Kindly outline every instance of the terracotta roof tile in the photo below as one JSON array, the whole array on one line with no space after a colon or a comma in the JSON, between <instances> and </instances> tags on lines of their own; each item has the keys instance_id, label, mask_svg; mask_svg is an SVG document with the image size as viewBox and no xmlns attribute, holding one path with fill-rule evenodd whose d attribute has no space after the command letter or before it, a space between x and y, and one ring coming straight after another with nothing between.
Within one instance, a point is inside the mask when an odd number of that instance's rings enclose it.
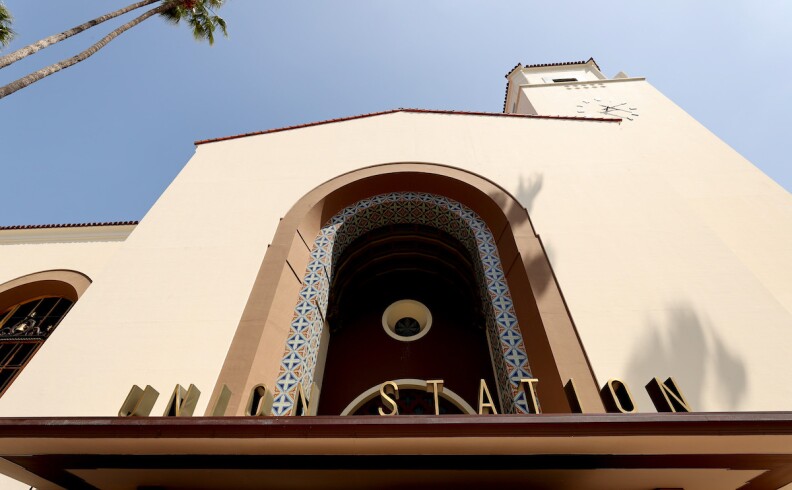
<instances>
[{"instance_id":1,"label":"terracotta roof tile","mask_svg":"<svg viewBox=\"0 0 792 490\"><path fill-rule=\"evenodd\" d=\"M562 66L584 64L591 62L596 66L598 70L601 70L599 66L596 62L592 56L588 60L584 61L558 62L560 63L548 63L538 64L522 65L519 63L511 70L505 75L507 77L513 73L518 67L527 68L536 68L543 67Z\"/></svg>"},{"instance_id":2,"label":"terracotta roof tile","mask_svg":"<svg viewBox=\"0 0 792 490\"><path fill-rule=\"evenodd\" d=\"M0 230L24 230L39 229L62 228L89 227L106 226L118 226L137 225L140 221L116 221L112 222L100 222L78 223L52 224L24 225L20 225L0 226Z\"/></svg>"},{"instance_id":3,"label":"terracotta roof tile","mask_svg":"<svg viewBox=\"0 0 792 490\"><path fill-rule=\"evenodd\" d=\"M397 109L332 119L303 124L247 133L215 138L194 141L195 145L224 141L246 137L280 132L328 124L402 112L409 113L416 113L450 115L467 115L493 117L508 117L538 119L572 120L581 121L621 122L621 119L613 118L599 118L568 116L532 115L463 111L416 109L412 108L401 108Z\"/></svg>"},{"instance_id":4,"label":"terracotta roof tile","mask_svg":"<svg viewBox=\"0 0 792 490\"><path fill-rule=\"evenodd\" d=\"M507 109L507 107L506 107L509 91L510 84L510 80L507 79L507 83L504 96L503 109L502 113L506 113Z\"/></svg>"},{"instance_id":5,"label":"terracotta roof tile","mask_svg":"<svg viewBox=\"0 0 792 490\"><path fill-rule=\"evenodd\" d=\"M518 63L504 76L507 78L516 70L519 68L523 67L524 66L520 63Z\"/></svg>"}]
</instances>

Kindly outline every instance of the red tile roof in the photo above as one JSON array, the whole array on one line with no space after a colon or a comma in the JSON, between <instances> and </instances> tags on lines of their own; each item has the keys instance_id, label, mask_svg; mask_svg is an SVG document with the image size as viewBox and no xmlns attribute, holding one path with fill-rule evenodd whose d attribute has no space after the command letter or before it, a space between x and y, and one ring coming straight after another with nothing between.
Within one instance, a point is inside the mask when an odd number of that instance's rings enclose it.
<instances>
[{"instance_id":1,"label":"red tile roof","mask_svg":"<svg viewBox=\"0 0 792 490\"><path fill-rule=\"evenodd\" d=\"M496 113L488 112L455 111L447 110L435 110L404 108L397 109L326 120L303 124L241 134L195 141L194 144L198 145L241 138L251 136L274 133L291 130L359 119L402 112L409 113L441 114L446 115L465 115L495 117L508 117L538 119L572 120L579 121L621 122L623 120L616 118L599 118L568 116L532 115Z\"/></svg>"},{"instance_id":2,"label":"red tile roof","mask_svg":"<svg viewBox=\"0 0 792 490\"><path fill-rule=\"evenodd\" d=\"M39 229L62 228L89 227L108 226L118 226L137 225L140 221L116 221L112 222L101 222L79 223L51 224L27 225L20 225L0 226L0 230L22 230Z\"/></svg>"},{"instance_id":3,"label":"red tile roof","mask_svg":"<svg viewBox=\"0 0 792 490\"><path fill-rule=\"evenodd\" d=\"M510 80L507 80L507 83L504 96L503 108L502 112L506 114L507 109L506 104L507 106L507 101L509 92L510 84Z\"/></svg>"},{"instance_id":4,"label":"red tile roof","mask_svg":"<svg viewBox=\"0 0 792 490\"><path fill-rule=\"evenodd\" d=\"M596 62L592 56L588 60L584 61L561 62L557 63L532 64L528 65L523 65L519 63L512 68L505 76L508 78L514 71L520 67L525 68L534 68L543 67L562 66L573 65L586 64L592 62L596 66L598 70L601 70L599 66Z\"/></svg>"}]
</instances>

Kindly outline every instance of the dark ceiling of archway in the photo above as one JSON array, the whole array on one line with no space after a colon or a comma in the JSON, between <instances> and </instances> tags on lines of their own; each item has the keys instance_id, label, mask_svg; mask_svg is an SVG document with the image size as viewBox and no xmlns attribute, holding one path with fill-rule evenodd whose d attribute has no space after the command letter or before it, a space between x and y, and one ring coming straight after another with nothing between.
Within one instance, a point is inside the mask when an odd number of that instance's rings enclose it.
<instances>
[{"instance_id":1,"label":"dark ceiling of archway","mask_svg":"<svg viewBox=\"0 0 792 490\"><path fill-rule=\"evenodd\" d=\"M348 246L335 267L328 305L328 323L333 331L344 327L345 315L338 305L343 303L346 295L364 288L386 276L393 276L419 272L425 277L431 278L444 288L449 288L467 299L466 306L471 308L471 317L480 317L482 309L478 286L475 281L474 266L470 255L460 242L445 232L428 226L415 224L402 224L382 227L361 236Z\"/></svg>"},{"instance_id":2,"label":"dark ceiling of archway","mask_svg":"<svg viewBox=\"0 0 792 490\"><path fill-rule=\"evenodd\" d=\"M491 388L495 386L482 309L480 292L473 261L461 243L446 233L427 226L410 224L383 227L361 236L346 248L337 261L330 290L327 321L330 327L330 336L319 404L319 414L338 415L356 397L373 386L395 379L444 379L447 387L472 405L476 404L480 379L485 379ZM382 325L382 313L392 302L410 298L425 304L432 313L433 323L426 335L413 341L405 342L389 337Z\"/></svg>"}]
</instances>

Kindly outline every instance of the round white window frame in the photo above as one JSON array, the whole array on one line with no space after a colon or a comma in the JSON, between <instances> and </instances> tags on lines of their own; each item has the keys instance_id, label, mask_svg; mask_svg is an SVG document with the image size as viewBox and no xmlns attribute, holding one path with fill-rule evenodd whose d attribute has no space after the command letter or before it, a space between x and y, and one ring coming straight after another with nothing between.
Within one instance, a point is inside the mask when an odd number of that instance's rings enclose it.
<instances>
[{"instance_id":1,"label":"round white window frame","mask_svg":"<svg viewBox=\"0 0 792 490\"><path fill-rule=\"evenodd\" d=\"M430 310L422 303L418 301L409 299L405 299L394 302L386 308L382 316L382 325L384 330L390 337L403 342L410 342L418 340L426 335L429 331L432 325L432 315ZM418 323L421 329L418 334L411 336L403 336L396 334L395 329L396 323L400 320L407 317L415 319Z\"/></svg>"}]
</instances>

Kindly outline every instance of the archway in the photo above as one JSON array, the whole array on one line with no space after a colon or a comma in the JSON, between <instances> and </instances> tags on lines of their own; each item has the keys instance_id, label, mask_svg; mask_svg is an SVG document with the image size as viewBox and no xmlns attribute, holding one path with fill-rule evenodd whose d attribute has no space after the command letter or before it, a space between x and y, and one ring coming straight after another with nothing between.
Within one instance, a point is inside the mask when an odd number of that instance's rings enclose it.
<instances>
[{"instance_id":1,"label":"archway","mask_svg":"<svg viewBox=\"0 0 792 490\"><path fill-rule=\"evenodd\" d=\"M335 264L328 303L327 323L330 331L326 360L321 378L321 396L317 404L317 415L338 415L355 397L371 386L398 379L441 379L446 390L452 390L475 405L482 378L493 390L496 386L487 337L485 312L475 272L474 260L461 242L439 229L419 224L397 224L378 228L362 235L348 245ZM424 413L433 396L421 386L399 398L399 414ZM377 413L378 398L363 413ZM463 413L451 407L441 413Z\"/></svg>"},{"instance_id":2,"label":"archway","mask_svg":"<svg viewBox=\"0 0 792 490\"><path fill-rule=\"evenodd\" d=\"M296 401L299 382L303 385L304 393L311 393L311 387L317 377L317 361L326 354L322 339L326 332L326 316L329 296L338 258L355 239L366 233L388 225L418 224L439 229L452 236L464 245L473 260L481 301L485 308L486 331L500 404L505 413L529 413L524 393L519 388L521 379L531 377L522 337L494 238L488 226L475 212L458 202L436 194L408 192L377 195L354 203L335 215L317 234L303 280L279 374L275 387L273 415L285 415L291 413Z\"/></svg>"},{"instance_id":3,"label":"archway","mask_svg":"<svg viewBox=\"0 0 792 490\"><path fill-rule=\"evenodd\" d=\"M472 209L492 230L508 283L511 287L515 309L523 337L529 340L526 346L533 376L540 379L539 396L544 412L567 413L571 411L563 385L573 378L581 406L586 413L604 413L597 383L540 240L524 207L511 195L493 182L472 173L444 165L421 163L392 163L367 167L342 175L320 185L297 201L282 219L263 260L209 403L211 408L227 386L233 394L226 413L243 415L250 390L261 382L273 388L281 366L282 347L288 336L294 309L294 299L302 287L302 273L311 259L311 240L327 221L347 206L373 195L391 192L426 192L445 196Z\"/></svg>"}]
</instances>

